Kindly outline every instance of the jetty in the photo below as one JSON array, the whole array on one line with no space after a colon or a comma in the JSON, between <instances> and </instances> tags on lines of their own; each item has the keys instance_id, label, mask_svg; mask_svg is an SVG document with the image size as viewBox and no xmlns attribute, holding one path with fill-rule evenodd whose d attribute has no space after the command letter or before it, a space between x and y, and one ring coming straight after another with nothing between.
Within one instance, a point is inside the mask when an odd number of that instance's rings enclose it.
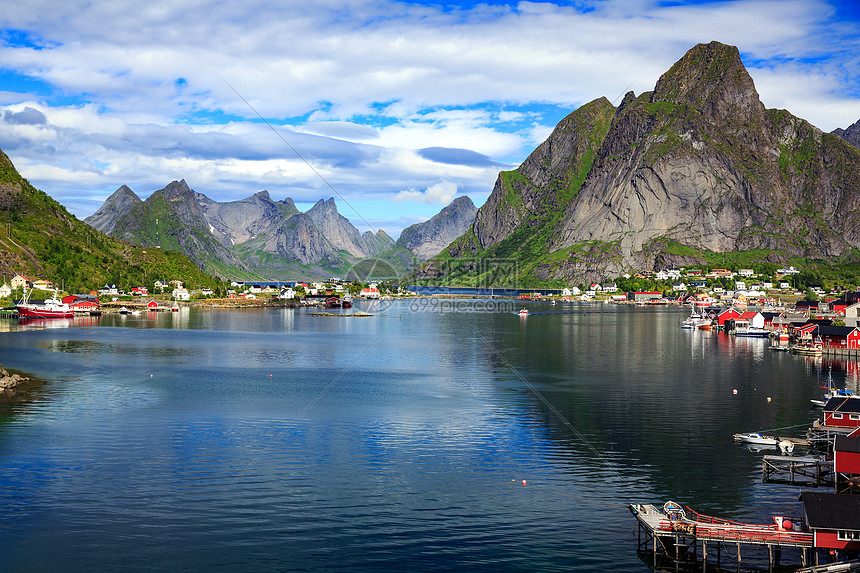
<instances>
[{"instance_id":1,"label":"jetty","mask_svg":"<svg viewBox=\"0 0 860 573\"><path fill-rule=\"evenodd\" d=\"M700 543L703 564L707 565L710 550L715 550L716 564L720 566L721 547L731 546L740 568L744 548L767 549L770 568L779 563L783 549L795 549L800 551L802 566L807 566L814 546L814 535L800 518L784 518L780 516L771 524L749 524L705 515L671 501L659 508L651 504L632 504L627 507L637 520L639 550L653 548L653 567L657 566L658 556L663 555L675 561L696 560Z\"/></svg>"},{"instance_id":2,"label":"jetty","mask_svg":"<svg viewBox=\"0 0 860 573\"><path fill-rule=\"evenodd\" d=\"M802 457L774 455L764 455L762 462L762 483L774 482L808 486L834 485L833 460L828 460L820 456L808 456Z\"/></svg>"}]
</instances>

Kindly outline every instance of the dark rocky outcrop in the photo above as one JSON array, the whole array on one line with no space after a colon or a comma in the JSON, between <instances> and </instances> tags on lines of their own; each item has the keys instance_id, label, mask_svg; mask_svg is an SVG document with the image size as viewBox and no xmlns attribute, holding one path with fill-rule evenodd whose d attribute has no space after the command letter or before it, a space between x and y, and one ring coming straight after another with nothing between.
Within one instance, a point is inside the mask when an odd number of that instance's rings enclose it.
<instances>
[{"instance_id":1,"label":"dark rocky outcrop","mask_svg":"<svg viewBox=\"0 0 860 573\"><path fill-rule=\"evenodd\" d=\"M465 195L455 199L437 214L427 221L413 225L403 230L396 244L407 249L419 260L426 260L438 254L448 245L467 230L475 220L477 209L471 199Z\"/></svg>"}]
</instances>

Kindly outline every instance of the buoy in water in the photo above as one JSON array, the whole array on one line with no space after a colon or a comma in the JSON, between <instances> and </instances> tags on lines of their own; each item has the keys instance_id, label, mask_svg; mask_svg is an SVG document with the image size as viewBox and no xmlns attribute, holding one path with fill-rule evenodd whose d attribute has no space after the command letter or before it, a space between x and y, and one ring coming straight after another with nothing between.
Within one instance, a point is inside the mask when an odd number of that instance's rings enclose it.
<instances>
[{"instance_id":1,"label":"buoy in water","mask_svg":"<svg viewBox=\"0 0 860 573\"><path fill-rule=\"evenodd\" d=\"M769 395L767 398L767 402L769 403L771 402L771 398Z\"/></svg>"},{"instance_id":2,"label":"buoy in water","mask_svg":"<svg viewBox=\"0 0 860 573\"><path fill-rule=\"evenodd\" d=\"M527 483L527 481L526 480L522 480L522 484L524 487Z\"/></svg>"},{"instance_id":3,"label":"buoy in water","mask_svg":"<svg viewBox=\"0 0 860 573\"><path fill-rule=\"evenodd\" d=\"M733 395L737 395L738 392L737 389L733 389Z\"/></svg>"}]
</instances>

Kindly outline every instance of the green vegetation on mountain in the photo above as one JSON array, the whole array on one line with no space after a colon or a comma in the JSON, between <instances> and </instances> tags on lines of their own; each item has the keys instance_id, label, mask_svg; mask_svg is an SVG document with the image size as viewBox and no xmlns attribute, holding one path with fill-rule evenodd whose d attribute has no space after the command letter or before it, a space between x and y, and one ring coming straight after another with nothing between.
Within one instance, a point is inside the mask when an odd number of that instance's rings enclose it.
<instances>
[{"instance_id":1,"label":"green vegetation on mountain","mask_svg":"<svg viewBox=\"0 0 860 573\"><path fill-rule=\"evenodd\" d=\"M414 277L430 283L505 286L574 285L667 266L744 261L746 265L795 262L821 269L857 261L860 248L860 151L836 135L826 134L785 110L765 110L735 47L713 42L695 46L663 75L650 93L626 94L616 110L603 97L585 105L564 119L549 137L516 170L501 173L487 202L481 207L471 228ZM512 270L506 275L488 270L502 265Z\"/></svg>"},{"instance_id":2,"label":"green vegetation on mountain","mask_svg":"<svg viewBox=\"0 0 860 573\"><path fill-rule=\"evenodd\" d=\"M51 281L68 292L87 292L109 282L125 286L150 285L156 280L180 279L189 285L215 288L221 284L219 280L201 271L187 257L164 249L140 248L107 236L78 220L61 205L43 192L35 188L19 174L7 156L0 150L0 271L7 281L17 274Z\"/></svg>"}]
</instances>

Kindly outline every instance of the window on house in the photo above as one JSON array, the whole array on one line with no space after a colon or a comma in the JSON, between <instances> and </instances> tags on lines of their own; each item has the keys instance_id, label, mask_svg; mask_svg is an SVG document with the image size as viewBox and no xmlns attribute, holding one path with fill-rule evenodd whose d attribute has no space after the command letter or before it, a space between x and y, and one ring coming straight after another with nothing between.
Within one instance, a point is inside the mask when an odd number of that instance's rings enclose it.
<instances>
[{"instance_id":1,"label":"window on house","mask_svg":"<svg viewBox=\"0 0 860 573\"><path fill-rule=\"evenodd\" d=\"M844 416L840 413L836 413L832 414L832 416L833 419L842 419L843 417Z\"/></svg>"},{"instance_id":2,"label":"window on house","mask_svg":"<svg viewBox=\"0 0 860 573\"><path fill-rule=\"evenodd\" d=\"M860 414L850 414L849 419L852 420L860 420Z\"/></svg>"},{"instance_id":3,"label":"window on house","mask_svg":"<svg viewBox=\"0 0 860 573\"><path fill-rule=\"evenodd\" d=\"M852 530L837 530L837 539L841 541L860 541L860 531Z\"/></svg>"}]
</instances>

